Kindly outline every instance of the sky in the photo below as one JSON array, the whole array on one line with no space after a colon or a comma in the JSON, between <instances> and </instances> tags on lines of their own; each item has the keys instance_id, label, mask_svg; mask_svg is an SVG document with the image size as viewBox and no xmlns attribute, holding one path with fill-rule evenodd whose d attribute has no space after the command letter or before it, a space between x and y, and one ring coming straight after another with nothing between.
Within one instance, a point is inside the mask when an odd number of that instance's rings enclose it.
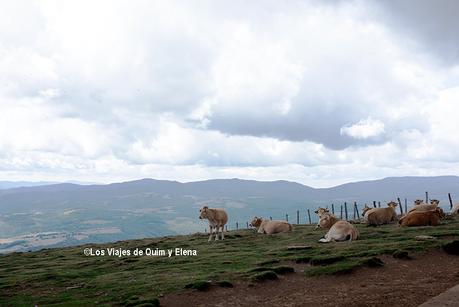
<instances>
[{"instance_id":1,"label":"sky","mask_svg":"<svg viewBox=\"0 0 459 307\"><path fill-rule=\"evenodd\" d=\"M326 187L347 182L395 176L459 175L459 2L454 0L350 1L74 1L4 1L0 2L0 180L115 182L144 178L190 181L218 178L236 178L263 180L290 180L316 187Z\"/></svg>"}]
</instances>

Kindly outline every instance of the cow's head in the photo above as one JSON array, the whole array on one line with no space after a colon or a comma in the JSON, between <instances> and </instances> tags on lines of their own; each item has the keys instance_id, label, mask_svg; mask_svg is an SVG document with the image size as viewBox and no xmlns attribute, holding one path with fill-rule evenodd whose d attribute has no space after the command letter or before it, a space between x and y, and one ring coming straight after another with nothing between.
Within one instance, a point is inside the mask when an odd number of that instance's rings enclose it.
<instances>
[{"instance_id":1,"label":"cow's head","mask_svg":"<svg viewBox=\"0 0 459 307\"><path fill-rule=\"evenodd\" d=\"M319 215L319 217L324 214L329 213L329 210L326 208L322 208L320 207L314 212Z\"/></svg>"},{"instance_id":2,"label":"cow's head","mask_svg":"<svg viewBox=\"0 0 459 307\"><path fill-rule=\"evenodd\" d=\"M200 210L200 214L199 219L207 219L208 217L208 208L209 210L208 206L203 206Z\"/></svg>"},{"instance_id":3,"label":"cow's head","mask_svg":"<svg viewBox=\"0 0 459 307\"><path fill-rule=\"evenodd\" d=\"M430 203L432 204L430 205L438 206L440 201L436 199L431 199Z\"/></svg>"},{"instance_id":4,"label":"cow's head","mask_svg":"<svg viewBox=\"0 0 459 307\"><path fill-rule=\"evenodd\" d=\"M327 212L320 215L319 216L319 220L315 228L315 230L320 228L324 228L327 229L331 227L332 221L332 216Z\"/></svg>"},{"instance_id":5,"label":"cow's head","mask_svg":"<svg viewBox=\"0 0 459 307\"><path fill-rule=\"evenodd\" d=\"M419 199L415 200L414 203L415 205L419 205L423 203L423 200Z\"/></svg>"},{"instance_id":6,"label":"cow's head","mask_svg":"<svg viewBox=\"0 0 459 307\"><path fill-rule=\"evenodd\" d=\"M388 206L389 207L393 209L396 209L398 205L396 202L392 201L387 204Z\"/></svg>"},{"instance_id":7,"label":"cow's head","mask_svg":"<svg viewBox=\"0 0 459 307\"><path fill-rule=\"evenodd\" d=\"M250 226L254 227L258 227L260 226L262 222L262 218L257 217L255 216L252 220L250 224Z\"/></svg>"}]
</instances>

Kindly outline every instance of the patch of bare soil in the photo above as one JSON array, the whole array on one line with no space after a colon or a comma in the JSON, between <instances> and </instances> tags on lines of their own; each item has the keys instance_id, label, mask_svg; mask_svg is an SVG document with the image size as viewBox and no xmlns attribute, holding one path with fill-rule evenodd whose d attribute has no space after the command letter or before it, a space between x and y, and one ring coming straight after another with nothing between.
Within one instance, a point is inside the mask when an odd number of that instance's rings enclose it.
<instances>
[{"instance_id":1,"label":"patch of bare soil","mask_svg":"<svg viewBox=\"0 0 459 307\"><path fill-rule=\"evenodd\" d=\"M379 268L373 268L361 267L346 275L310 277L306 277L302 271L306 266L294 265L296 273L280 276L278 281L266 281L249 287L248 283L241 283L235 284L234 288L221 288L214 286L205 292L187 290L182 293L167 295L161 299L161 306L210 306L214 307L221 306L402 306L406 307L418 305L459 283L459 256L449 255L441 251L438 250L415 255L412 260L402 260L387 256L379 257L384 261L385 265Z\"/></svg>"}]
</instances>

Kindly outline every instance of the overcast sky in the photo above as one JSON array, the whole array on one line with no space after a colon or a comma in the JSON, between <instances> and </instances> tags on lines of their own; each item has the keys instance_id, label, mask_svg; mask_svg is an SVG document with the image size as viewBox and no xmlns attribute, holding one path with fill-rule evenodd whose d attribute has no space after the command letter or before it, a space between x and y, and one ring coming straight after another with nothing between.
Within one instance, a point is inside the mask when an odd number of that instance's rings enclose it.
<instances>
[{"instance_id":1,"label":"overcast sky","mask_svg":"<svg viewBox=\"0 0 459 307\"><path fill-rule=\"evenodd\" d=\"M232 177L263 180L291 180L317 187L330 186L344 182L407 175L459 175L459 1L204 1L28 1L0 1L0 180L69 180L112 182L148 177L184 181Z\"/></svg>"}]
</instances>

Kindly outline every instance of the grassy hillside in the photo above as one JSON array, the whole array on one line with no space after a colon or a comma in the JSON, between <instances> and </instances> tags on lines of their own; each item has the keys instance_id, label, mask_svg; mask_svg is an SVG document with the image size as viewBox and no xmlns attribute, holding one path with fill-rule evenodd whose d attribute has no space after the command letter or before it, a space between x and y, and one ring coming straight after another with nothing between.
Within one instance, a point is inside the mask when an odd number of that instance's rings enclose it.
<instances>
[{"instance_id":1,"label":"grassy hillside","mask_svg":"<svg viewBox=\"0 0 459 307\"><path fill-rule=\"evenodd\" d=\"M437 247L448 241L459 238L459 219L446 221L441 226L433 227L400 228L392 225L376 228L357 225L361 233L361 239L350 244L346 242L340 243L320 244L316 241L326 233L322 230L313 231L313 226L301 225L295 226L293 233L270 236L257 234L252 230L233 231L228 234L225 241L208 242L205 234L125 241L108 244L79 246L70 248L52 249L26 253L16 253L0 256L0 306L29 306L34 304L50 306L121 305L137 303L172 292L183 290L187 285L193 287L200 286L199 281L228 282L240 281L255 282L259 279L288 271L289 263L297 262L310 263L306 270L305 278L312 275L346 272L359 265L374 264L374 256L402 251L414 252ZM142 249L151 248L167 249L180 248L197 250L198 256L153 257L149 256L135 257L85 256L83 252L84 248L103 249L110 247L128 249L132 251L136 248ZM414 237L421 234L432 235L439 239L431 241L416 241ZM311 249L287 249L290 245L311 245Z\"/></svg>"},{"instance_id":2,"label":"grassy hillside","mask_svg":"<svg viewBox=\"0 0 459 307\"><path fill-rule=\"evenodd\" d=\"M307 210L333 204L338 212L346 201L351 215L355 201L361 211L365 203L382 202L400 198L403 203L406 197L409 206L417 198L425 199L425 191L429 191L429 197L441 200L440 206L449 210L448 192L451 192L452 201L456 202L459 197L455 192L459 184L459 176L441 176L439 177L404 177L352 183L325 189L316 189L293 182L281 181L264 182L235 179L211 180L185 183L148 179L103 185L80 185L68 183L0 190L0 253L16 251L25 251L68 246L90 243L100 243L146 237L153 237L182 234L188 234L204 230L205 224L197 219L199 210L203 205L225 208L230 218L228 229L235 229L237 224L242 227L254 216L262 215L267 218L271 216L275 219L283 219L288 215L291 221L296 221L296 212L300 210L300 220L305 223L308 219ZM317 216L312 215L313 222Z\"/></svg>"}]
</instances>

